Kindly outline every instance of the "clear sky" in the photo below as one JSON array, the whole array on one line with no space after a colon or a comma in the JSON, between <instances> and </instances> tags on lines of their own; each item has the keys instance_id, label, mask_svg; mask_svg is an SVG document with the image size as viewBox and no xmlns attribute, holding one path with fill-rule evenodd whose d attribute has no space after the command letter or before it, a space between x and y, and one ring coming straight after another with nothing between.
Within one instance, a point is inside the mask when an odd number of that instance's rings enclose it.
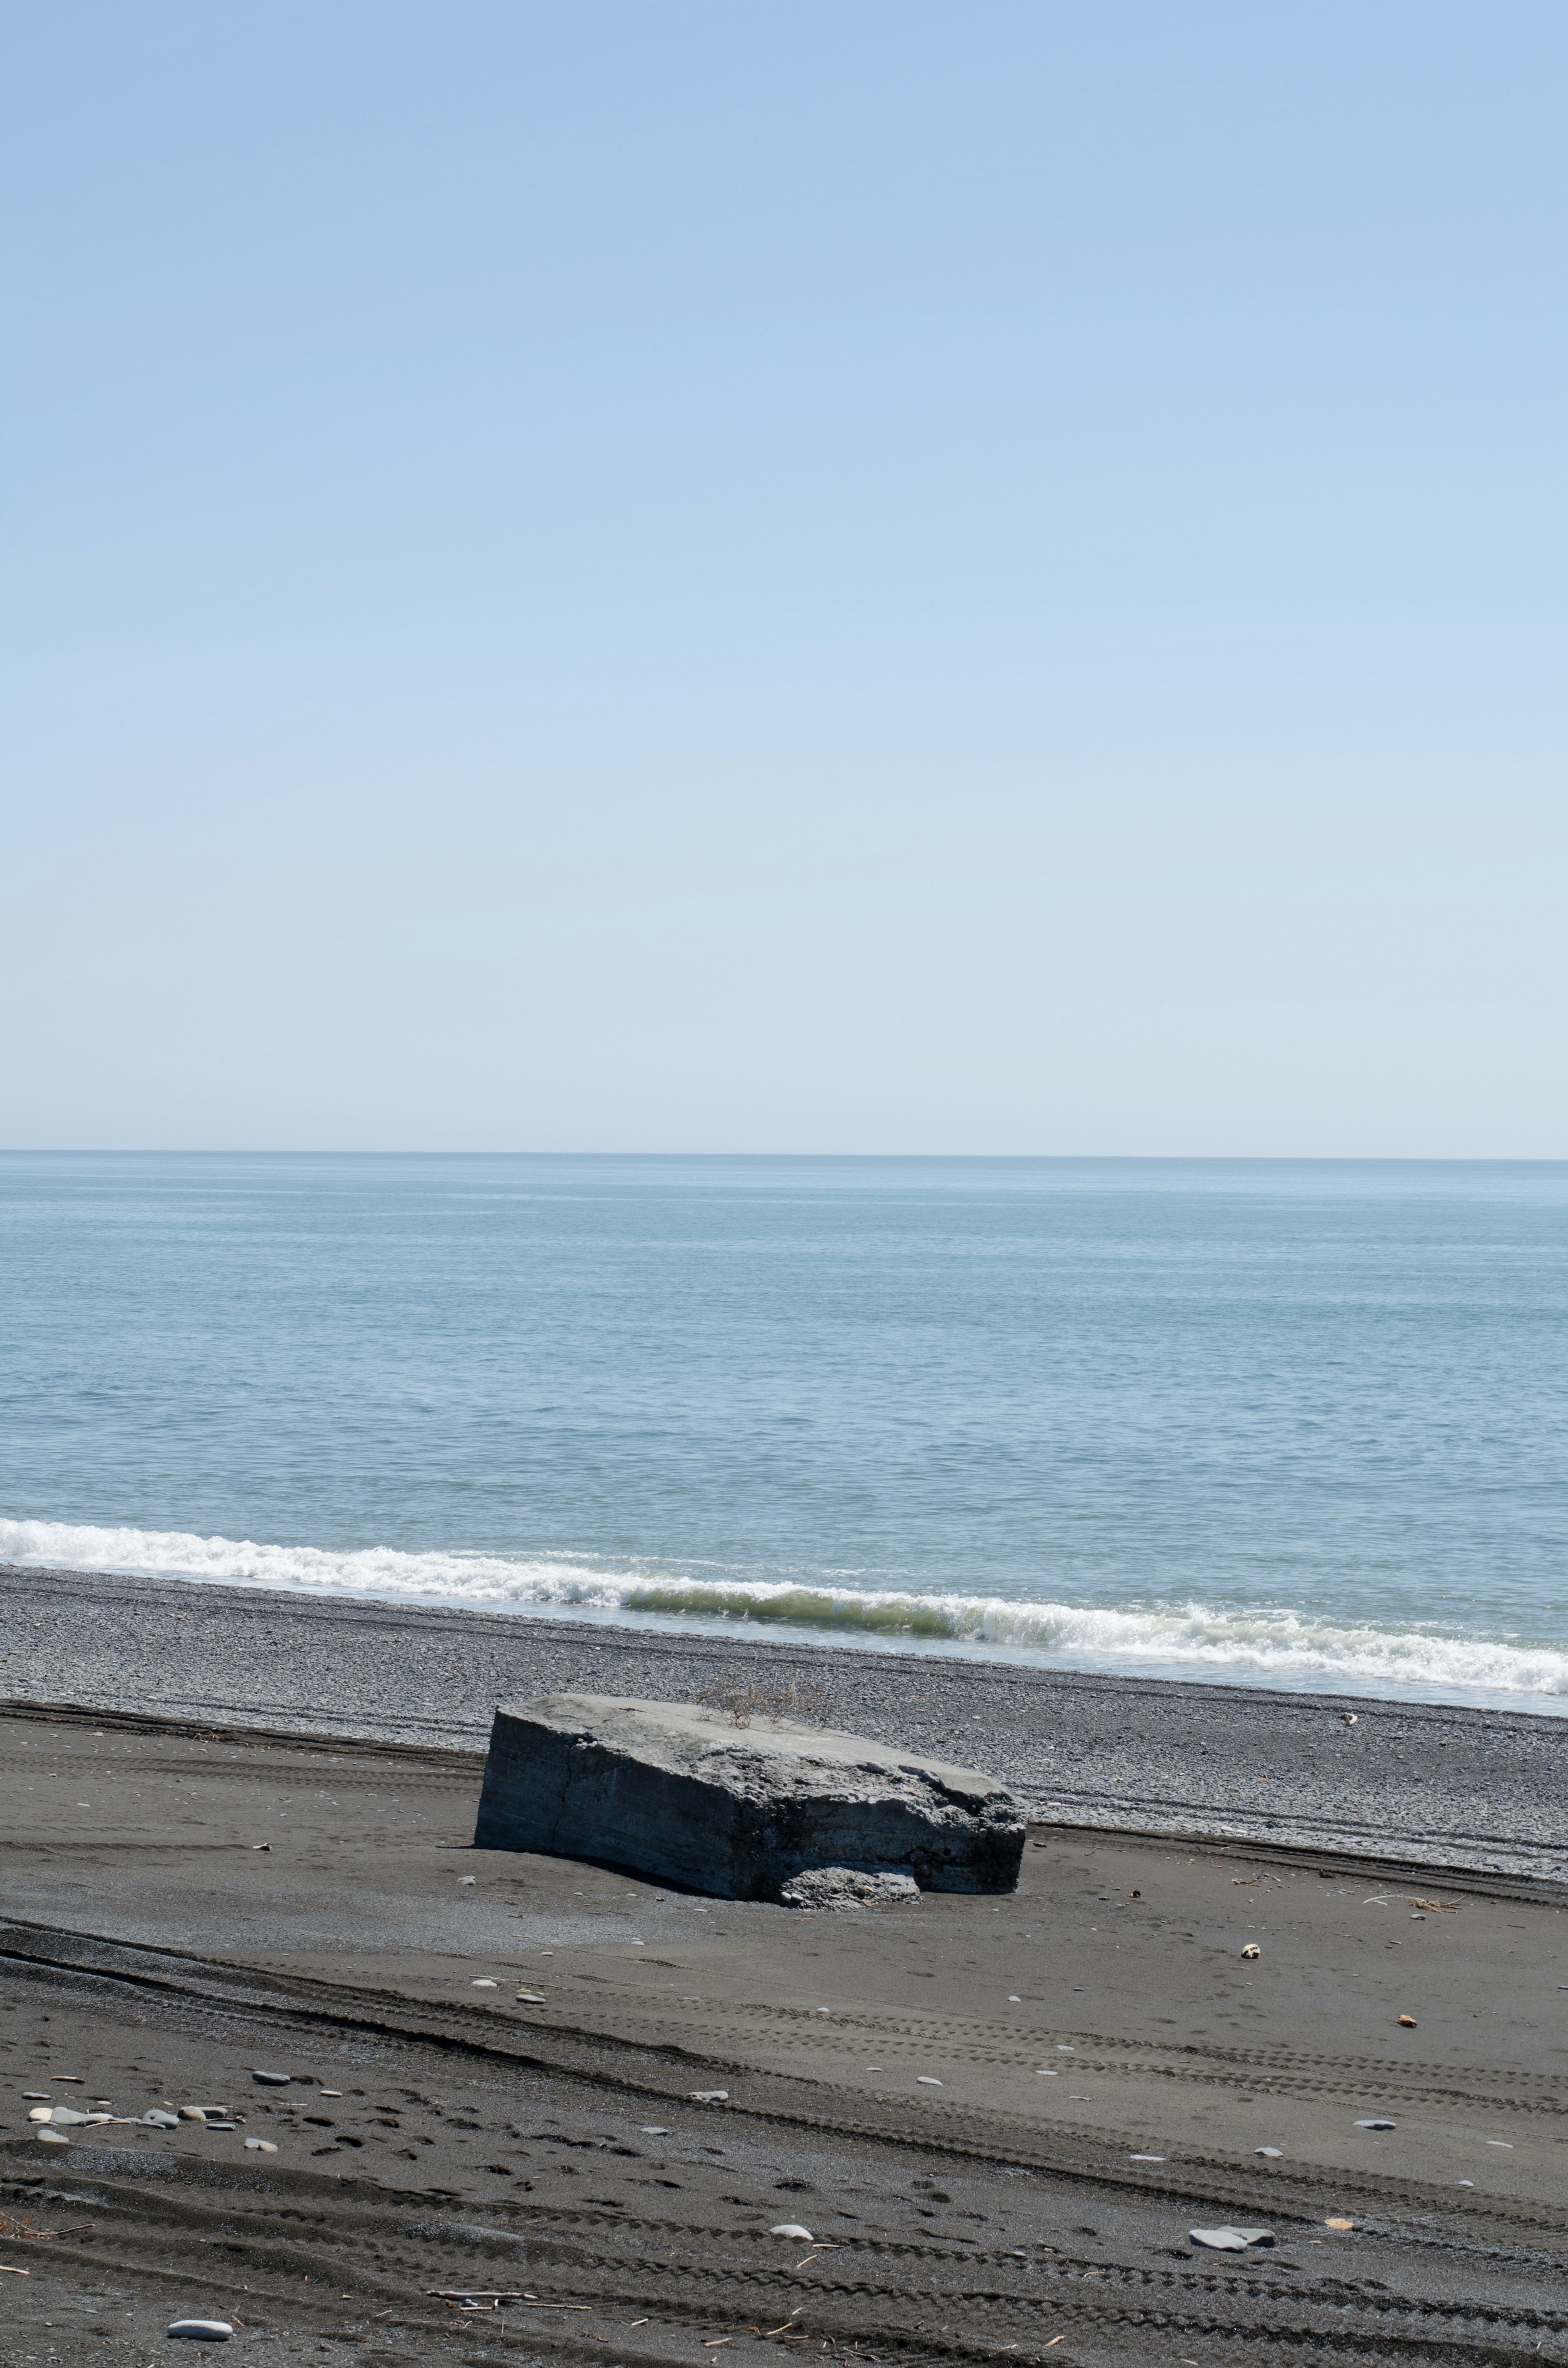
<instances>
[{"instance_id":1,"label":"clear sky","mask_svg":"<svg viewBox=\"0 0 1568 2368\"><path fill-rule=\"evenodd\" d=\"M846 0L57 0L10 15L7 637L0 1133L12 1145L1568 1156L1564 666L1568 11L1551 5Z\"/></svg>"}]
</instances>

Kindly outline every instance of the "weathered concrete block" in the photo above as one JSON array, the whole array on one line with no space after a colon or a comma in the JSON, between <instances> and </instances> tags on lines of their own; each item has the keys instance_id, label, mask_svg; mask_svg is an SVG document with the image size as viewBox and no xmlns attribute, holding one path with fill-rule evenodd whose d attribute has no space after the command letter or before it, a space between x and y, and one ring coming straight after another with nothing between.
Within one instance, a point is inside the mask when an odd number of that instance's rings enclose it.
<instances>
[{"instance_id":1,"label":"weathered concrete block","mask_svg":"<svg viewBox=\"0 0 1568 2368\"><path fill-rule=\"evenodd\" d=\"M650 1702L562 1693L496 1710L474 1838L476 1846L603 1860L725 1897L776 1898L792 1876L825 1865L906 1874L926 1889L958 1891L1007 1890L1016 1885L1026 1833L1021 1812L1006 1789L974 1771L906 1755L867 1740L778 1720L737 1729L719 1713Z\"/></svg>"}]
</instances>

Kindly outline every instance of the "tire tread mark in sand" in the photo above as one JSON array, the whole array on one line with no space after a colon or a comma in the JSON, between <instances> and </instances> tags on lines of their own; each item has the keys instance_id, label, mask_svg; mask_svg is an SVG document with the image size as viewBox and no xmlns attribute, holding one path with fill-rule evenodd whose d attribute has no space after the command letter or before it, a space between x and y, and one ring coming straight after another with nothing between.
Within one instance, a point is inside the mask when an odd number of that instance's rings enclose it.
<instances>
[{"instance_id":1,"label":"tire tread mark in sand","mask_svg":"<svg viewBox=\"0 0 1568 2368\"><path fill-rule=\"evenodd\" d=\"M1149 2322L1189 2335L1225 2336L1273 2342L1299 2340L1304 2328L1195 2316L1165 2305L1165 2298L1226 2298L1325 2310L1355 2309L1377 2320L1401 2318L1452 2328L1461 2324L1493 2330L1517 2328L1540 2336L1568 2334L1568 2315L1532 2308L1412 2299L1368 2290L1352 2281L1328 2280L1310 2290L1261 2277L1152 2270L1066 2256L1032 2267L1037 2277L1055 2283L1091 2278L1120 2292L1161 2295L1161 2305L1151 2307L1051 2293L1021 2294L972 2284L930 2289L914 2297L904 2286L720 2263L682 2263L584 2249L577 2259L551 2265L577 2270L584 2283L555 2277L551 2293L585 2294L598 2303L632 2298L608 2290L631 2285L638 2303L653 2303L667 2316L705 2322L715 2315L712 2296L733 2292L755 2309L754 2290L805 2295L814 2305L813 2322L821 2320L824 2305L875 2304L880 2319L899 2305L915 2319L903 2340L926 2340L925 2317L947 2311L982 2312L1010 2326L1050 2309L1052 2320L1108 2327ZM329 2259L302 2248L296 2262L268 2265L300 2274L306 2260L326 2283L352 2275L358 2301L404 2304L421 2298L428 2262L408 2253L413 2285L406 2287L356 2262L347 2243ZM169 2278L232 2296L240 2268L224 2279L150 2259L118 2260L86 2247L51 2244L50 2258L120 2275ZM286 2289L272 2294L250 2285L251 2300L298 2305L301 2296ZM1369 2329L1338 2329L1338 2349L1365 2350ZM398 2249L381 2233L375 2239L383 2260ZM452 2245L476 2249L472 2237L453 2234ZM710 2299L694 2305L690 2290L695 2283ZM697 2232L711 2243L713 2230Z\"/></svg>"},{"instance_id":2,"label":"tire tread mark in sand","mask_svg":"<svg viewBox=\"0 0 1568 2368\"><path fill-rule=\"evenodd\" d=\"M1304 2058L1343 2077L1330 2078L1291 2071L1288 2055L1266 2064L1239 2051L1220 2051L1182 2063L1096 2060L1083 2053L1093 2042L1076 2042L1082 2060L1073 2068L1085 2077L1176 2078L1188 2084L1239 2089L1253 2096L1321 2096L1375 2088L1389 2100L1550 2115L1568 2113L1568 2104L1552 2076L1511 2071L1503 2077L1546 2092L1533 2098L1506 2092L1477 2067L1403 2066L1382 2058ZM959 2040L934 2025L929 2040L892 2021L880 2027L864 2022L855 2026L869 2034L858 2048L816 2025L812 2055L858 2055L869 2044L884 2049L909 2038L926 2055L936 2044L949 2065L980 2064L1015 2071L1031 2060L1040 2048L992 2052ZM688 2032L691 2026L674 2018L640 2015L647 2029L664 2034ZM582 2023L554 2022L524 2026L559 2035L570 2031L585 2038L604 2036ZM1478 2085L1465 2089L1453 2083L1468 2072ZM734 2023L742 2019L720 2009L716 2021ZM628 1998L629 2013L637 2015L635 1997ZM801 2026L811 2029L809 2013L801 2013ZM1256 2074L1244 2069L1249 2061L1260 2064ZM710 2044L722 2033L710 2025ZM776 2010L757 2008L758 2018Z\"/></svg>"},{"instance_id":3,"label":"tire tread mark in sand","mask_svg":"<svg viewBox=\"0 0 1568 2368\"><path fill-rule=\"evenodd\" d=\"M121 1986L183 2002L195 1995L211 2013L337 2034L345 2028L392 2043L460 2050L524 2072L544 2071L670 2105L686 2103L686 2095L650 2079L573 2060L569 2046L544 2055L494 2044L509 2031L490 2018L452 2009L444 2020L466 2028L436 2030L365 2013L366 1994L347 1994L358 2012L335 2012L299 1997L300 1984L285 1998L257 1994L249 1985L249 1971L183 1960L199 1981L142 1972L123 1973L47 1956L36 1946L14 1956L23 1969L68 1976L87 1985ZM1155 2180L1108 2157L1090 2159L1082 2150L1094 2137L1074 2127L1048 2144L1038 2127L999 2131L957 2105L921 2114L919 2126L758 2100L727 2108L767 2124L833 2135L990 2164L1001 2162L1132 2192L1167 2193L1207 2203L1242 2201L1253 2209L1256 2192L1238 2177L1236 2165L1200 2156L1173 2162ZM1561 2234L1562 2217L1490 2198L1460 2204L1451 2193L1386 2175L1340 2170L1333 2180L1338 2193L1417 2213L1434 2208L1524 2229ZM124 1954L121 1945L48 1928L51 1939L86 1941L110 1954ZM597 2044L623 2058L651 2053L630 2043L595 2038ZM224 1994L222 1980L237 1972L246 1976L245 1995ZM792 2076L759 2075L752 2066L724 2066L734 2074L777 2081ZM170 1963L168 1952L135 1949L132 1953ZM1273 2173L1279 2206L1291 2188ZM584 2036L554 2030L547 2035L558 2042Z\"/></svg>"},{"instance_id":4,"label":"tire tread mark in sand","mask_svg":"<svg viewBox=\"0 0 1568 2368\"><path fill-rule=\"evenodd\" d=\"M556 2260L546 2282L551 2294L581 2292L603 2306L614 2290L634 2289L639 2305L652 2303L667 2323L710 2323L729 2296L750 2311L760 2307L756 2294L805 2294L800 2315L813 2334L856 2340L873 2328L881 2349L983 2360L1010 2334L1021 2333L1015 2358L1042 2317L1058 2331L1152 2328L1188 2341L1212 2340L1256 2352L1311 2347L1321 2356L1487 2362L1540 2360L1540 2351L1462 2336L1460 2325L1555 2335L1568 2319L1522 2305L1511 2310L1486 2305L1458 2305L1369 2292L1357 2282L1330 2277L1307 2292L1255 2272L1228 2278L1214 2270L1155 2270L1062 2256L1029 2267L1048 2289L1019 2294L971 2281L911 2295L907 2284L821 2275L807 2279L773 2266L679 2263L579 2244L576 2260ZM416 2305L429 2264L376 2219L405 2216L418 2198L388 2194L378 2205L364 2198L360 2225L328 2265L302 2248L293 2253L296 2274L309 2260L333 2282L354 2279L358 2298ZM431 2237L473 2254L517 2246L516 2229L452 2226L449 2238L432 2228ZM170 2263L113 2260L85 2247L69 2247L58 2257L128 2275L185 2276ZM210 2228L217 2217L212 2207L158 2196L153 2214L165 2242L181 2216ZM1218 2314L1212 2304L1227 2297L1252 2307L1288 2305L1291 2317L1259 2320ZM959 2313L988 2322L965 2339L931 2321ZM233 2294L238 2265L222 2281L194 2268L188 2275L206 2291ZM1103 2302L1062 2289L1092 2279L1114 2288ZM1326 2326L1301 2314L1358 2312L1362 2324ZM397 2254L407 2263L412 2290L386 2278L384 2265ZM256 2228L250 2252L279 2244L276 2227ZM381 2268L361 2267L354 2256L372 2244ZM123 2187L118 2193L128 2208L154 2202ZM296 2293L267 2295L274 2305L302 2306ZM516 2339L540 2346L540 2330L518 2327ZM291 2201L278 2207L289 2220L309 2216ZM536 2217L534 2207L513 2207L527 2221ZM672 2223L649 2226L667 2239ZM232 2216L226 2224L231 2242L239 2231ZM713 2230L695 2232L711 2246Z\"/></svg>"}]
</instances>

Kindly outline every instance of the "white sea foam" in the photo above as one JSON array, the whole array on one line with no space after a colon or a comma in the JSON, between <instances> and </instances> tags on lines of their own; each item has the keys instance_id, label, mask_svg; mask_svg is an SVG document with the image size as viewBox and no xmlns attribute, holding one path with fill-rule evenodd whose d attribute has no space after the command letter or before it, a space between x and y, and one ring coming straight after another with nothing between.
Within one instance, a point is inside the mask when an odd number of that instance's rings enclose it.
<instances>
[{"instance_id":1,"label":"white sea foam","mask_svg":"<svg viewBox=\"0 0 1568 2368\"><path fill-rule=\"evenodd\" d=\"M676 1626L787 1627L801 1637L970 1650L1094 1668L1408 1694L1428 1699L1515 1701L1522 1707L1568 1707L1568 1650L1552 1643L1425 1625L1393 1627L1315 1617L1287 1608L1153 1601L1116 1608L983 1597L706 1578L648 1567L611 1569L574 1557L515 1557L451 1551L329 1550L124 1528L0 1519L0 1560L25 1565L117 1572L491 1611L588 1613Z\"/></svg>"}]
</instances>

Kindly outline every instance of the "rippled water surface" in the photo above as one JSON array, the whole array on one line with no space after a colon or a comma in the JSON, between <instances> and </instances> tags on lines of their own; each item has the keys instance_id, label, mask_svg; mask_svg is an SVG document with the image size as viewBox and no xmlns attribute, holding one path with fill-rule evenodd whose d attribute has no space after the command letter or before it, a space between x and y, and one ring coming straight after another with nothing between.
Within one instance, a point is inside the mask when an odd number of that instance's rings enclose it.
<instances>
[{"instance_id":1,"label":"rippled water surface","mask_svg":"<svg viewBox=\"0 0 1568 2368\"><path fill-rule=\"evenodd\" d=\"M783 1626L800 1637L1568 1709L1568 1167L1520 1165L27 1155L0 1157L4 1324L0 1556L622 1620Z\"/></svg>"}]
</instances>

